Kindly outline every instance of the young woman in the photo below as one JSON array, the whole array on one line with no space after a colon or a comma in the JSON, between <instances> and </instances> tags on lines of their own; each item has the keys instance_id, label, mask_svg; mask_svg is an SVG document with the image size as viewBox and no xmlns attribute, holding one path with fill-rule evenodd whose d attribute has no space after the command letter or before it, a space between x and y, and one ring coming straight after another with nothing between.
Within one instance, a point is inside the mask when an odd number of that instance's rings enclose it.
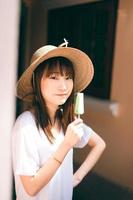
<instances>
[{"instance_id":1,"label":"young woman","mask_svg":"<svg viewBox=\"0 0 133 200\"><path fill-rule=\"evenodd\" d=\"M16 120L13 130L12 138L13 160L13 167L15 182L17 200L72 200L72 194L73 188L79 184L96 163L101 155L105 147L105 141L89 127L83 123L83 120L76 117L74 113L74 94L83 90L91 81L93 77L93 66L91 61L85 53L77 49L73 48L60 46L58 47L47 45L37 50L33 56L30 65L20 78L17 85L17 96L22 99L28 102L32 105L30 109L22 113ZM73 147L80 148L85 146L86 145L91 147L87 157L78 170L73 175Z\"/></svg>"}]
</instances>

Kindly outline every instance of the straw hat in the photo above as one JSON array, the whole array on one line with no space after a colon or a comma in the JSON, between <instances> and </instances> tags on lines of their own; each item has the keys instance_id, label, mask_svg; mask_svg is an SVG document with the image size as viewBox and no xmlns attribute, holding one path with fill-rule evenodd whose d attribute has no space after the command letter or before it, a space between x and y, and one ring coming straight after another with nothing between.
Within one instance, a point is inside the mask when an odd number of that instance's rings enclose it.
<instances>
[{"instance_id":1,"label":"straw hat","mask_svg":"<svg viewBox=\"0 0 133 200\"><path fill-rule=\"evenodd\" d=\"M18 81L17 84L17 95L19 98L29 102L31 102L33 98L34 94L33 95L32 78L33 72L37 67L39 64L48 59L53 57L57 57L59 56L64 57L68 59L73 63L75 74L74 86L75 92L79 92L83 90L88 86L92 79L94 74L93 65L89 57L85 53L80 50L75 48L67 47L67 45L66 40L63 44L58 47L50 45L47 45L40 48L33 54L30 65L22 75ZM65 47L64 46L65 43Z\"/></svg>"}]
</instances>

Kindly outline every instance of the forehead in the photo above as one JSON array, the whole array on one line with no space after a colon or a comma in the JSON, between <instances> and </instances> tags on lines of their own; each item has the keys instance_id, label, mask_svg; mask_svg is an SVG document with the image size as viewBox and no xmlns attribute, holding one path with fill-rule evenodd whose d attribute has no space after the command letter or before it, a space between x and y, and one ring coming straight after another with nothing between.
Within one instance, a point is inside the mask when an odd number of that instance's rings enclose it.
<instances>
[{"instance_id":1,"label":"forehead","mask_svg":"<svg viewBox=\"0 0 133 200\"><path fill-rule=\"evenodd\" d=\"M44 71L46 75L47 74L48 75L52 73L59 73L63 75L64 74L69 74L74 75L74 72L72 64L69 62L61 62L60 60L56 60L52 63L48 63L46 66Z\"/></svg>"}]
</instances>

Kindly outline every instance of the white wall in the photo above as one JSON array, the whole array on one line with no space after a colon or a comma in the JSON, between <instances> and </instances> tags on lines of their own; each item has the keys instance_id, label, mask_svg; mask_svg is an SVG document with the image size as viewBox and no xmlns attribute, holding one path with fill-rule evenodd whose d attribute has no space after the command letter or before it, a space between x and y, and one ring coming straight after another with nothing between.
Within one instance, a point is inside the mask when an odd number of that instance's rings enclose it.
<instances>
[{"instance_id":1,"label":"white wall","mask_svg":"<svg viewBox=\"0 0 133 200\"><path fill-rule=\"evenodd\" d=\"M18 42L18 34L19 12L19 0L13 0L15 1L7 0L1 0L0 3L0 199L3 200L9 200L11 199L12 187L12 181L11 158L11 147L10 143L11 129L14 121L15 115L15 105L14 88L16 77L17 62Z\"/></svg>"}]
</instances>

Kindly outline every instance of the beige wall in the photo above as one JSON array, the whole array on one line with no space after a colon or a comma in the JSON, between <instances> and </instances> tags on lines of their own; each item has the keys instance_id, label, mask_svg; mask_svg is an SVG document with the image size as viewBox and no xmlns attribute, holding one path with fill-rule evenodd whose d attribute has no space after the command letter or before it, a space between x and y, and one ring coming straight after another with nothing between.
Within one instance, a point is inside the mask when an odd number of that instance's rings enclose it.
<instances>
[{"instance_id":1,"label":"beige wall","mask_svg":"<svg viewBox=\"0 0 133 200\"><path fill-rule=\"evenodd\" d=\"M120 0L119 5L118 16L116 37L114 57L113 72L112 84L111 99L116 101L120 104L120 109L117 117L112 116L109 112L105 112L93 110L94 109L86 105L86 112L84 116L85 121L88 121L91 126L103 137L107 145L106 150L101 159L94 169L98 173L116 182L133 189L133 120L133 77L133 16L133 0ZM80 155L83 159L86 150ZM79 163L81 161L76 157Z\"/></svg>"},{"instance_id":2,"label":"beige wall","mask_svg":"<svg viewBox=\"0 0 133 200\"><path fill-rule=\"evenodd\" d=\"M10 200L12 195L12 179L11 156L11 151L10 147L11 143L10 144L11 134L11 129L14 121L15 115L15 106L14 87L16 78L17 60L18 33L19 10L19 0L9 1L11 0L3 0L5 1L0 1L0 29L1 27L0 36L0 199L3 200Z\"/></svg>"}]
</instances>

